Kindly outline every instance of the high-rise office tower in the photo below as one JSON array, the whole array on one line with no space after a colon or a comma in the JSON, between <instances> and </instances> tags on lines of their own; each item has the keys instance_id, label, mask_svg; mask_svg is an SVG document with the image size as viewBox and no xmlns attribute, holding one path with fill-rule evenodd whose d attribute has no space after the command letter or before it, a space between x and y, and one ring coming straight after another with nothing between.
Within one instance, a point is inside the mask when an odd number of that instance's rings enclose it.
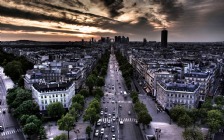
<instances>
[{"instance_id":1,"label":"high-rise office tower","mask_svg":"<svg viewBox=\"0 0 224 140\"><path fill-rule=\"evenodd\" d=\"M163 29L161 33L161 47L167 47L167 44L168 32L166 29Z\"/></svg>"}]
</instances>

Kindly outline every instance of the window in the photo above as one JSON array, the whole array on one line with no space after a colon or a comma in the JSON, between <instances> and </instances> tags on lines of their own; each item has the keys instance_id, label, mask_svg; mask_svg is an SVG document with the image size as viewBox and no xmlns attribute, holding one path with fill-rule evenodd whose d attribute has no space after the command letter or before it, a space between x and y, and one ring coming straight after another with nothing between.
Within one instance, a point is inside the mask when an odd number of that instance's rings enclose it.
<instances>
[{"instance_id":1,"label":"window","mask_svg":"<svg viewBox=\"0 0 224 140\"><path fill-rule=\"evenodd\" d=\"M43 99L43 96L41 96L41 99Z\"/></svg>"},{"instance_id":2,"label":"window","mask_svg":"<svg viewBox=\"0 0 224 140\"><path fill-rule=\"evenodd\" d=\"M46 94L45 97L46 98L47 98Z\"/></svg>"},{"instance_id":3,"label":"window","mask_svg":"<svg viewBox=\"0 0 224 140\"><path fill-rule=\"evenodd\" d=\"M52 95L53 97L54 99L54 94Z\"/></svg>"}]
</instances>

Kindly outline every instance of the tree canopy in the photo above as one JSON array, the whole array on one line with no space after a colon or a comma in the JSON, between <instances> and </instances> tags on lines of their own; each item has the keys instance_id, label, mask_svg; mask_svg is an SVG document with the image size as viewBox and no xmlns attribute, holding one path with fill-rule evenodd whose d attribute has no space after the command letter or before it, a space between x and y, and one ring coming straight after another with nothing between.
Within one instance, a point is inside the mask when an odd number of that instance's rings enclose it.
<instances>
[{"instance_id":1,"label":"tree canopy","mask_svg":"<svg viewBox=\"0 0 224 140\"><path fill-rule=\"evenodd\" d=\"M63 103L57 102L56 102L49 104L47 107L47 111L49 116L53 118L59 118L64 114L65 110L62 104Z\"/></svg>"}]
</instances>

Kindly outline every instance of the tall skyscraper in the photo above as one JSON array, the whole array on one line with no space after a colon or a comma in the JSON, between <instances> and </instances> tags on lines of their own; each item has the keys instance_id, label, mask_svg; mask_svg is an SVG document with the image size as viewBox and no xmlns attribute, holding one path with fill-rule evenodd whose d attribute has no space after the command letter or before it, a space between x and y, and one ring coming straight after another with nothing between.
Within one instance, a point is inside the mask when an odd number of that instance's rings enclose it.
<instances>
[{"instance_id":1,"label":"tall skyscraper","mask_svg":"<svg viewBox=\"0 0 224 140\"><path fill-rule=\"evenodd\" d=\"M163 29L161 33L161 47L167 47L167 44L168 32L166 29Z\"/></svg>"}]
</instances>

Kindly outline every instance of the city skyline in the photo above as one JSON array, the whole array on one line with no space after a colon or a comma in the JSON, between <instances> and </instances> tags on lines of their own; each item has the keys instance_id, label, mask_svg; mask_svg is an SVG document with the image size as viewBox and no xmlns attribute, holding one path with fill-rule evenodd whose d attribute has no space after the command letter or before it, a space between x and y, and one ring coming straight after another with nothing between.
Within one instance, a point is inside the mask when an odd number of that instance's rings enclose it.
<instances>
[{"instance_id":1,"label":"city skyline","mask_svg":"<svg viewBox=\"0 0 224 140\"><path fill-rule=\"evenodd\" d=\"M129 36L130 41L140 41L144 38L150 41L160 41L160 33L165 26L169 32L168 42L209 42L224 41L224 30L222 25L224 22L224 11L222 10L224 7L224 3L220 0L138 0L69 0L71 1L62 0L0 0L1 4L0 9L0 24L1 30L0 41L28 40L43 41L80 41L82 38L88 41L91 37L98 39L102 36L106 36L113 37L117 35L125 36Z\"/></svg>"}]
</instances>

